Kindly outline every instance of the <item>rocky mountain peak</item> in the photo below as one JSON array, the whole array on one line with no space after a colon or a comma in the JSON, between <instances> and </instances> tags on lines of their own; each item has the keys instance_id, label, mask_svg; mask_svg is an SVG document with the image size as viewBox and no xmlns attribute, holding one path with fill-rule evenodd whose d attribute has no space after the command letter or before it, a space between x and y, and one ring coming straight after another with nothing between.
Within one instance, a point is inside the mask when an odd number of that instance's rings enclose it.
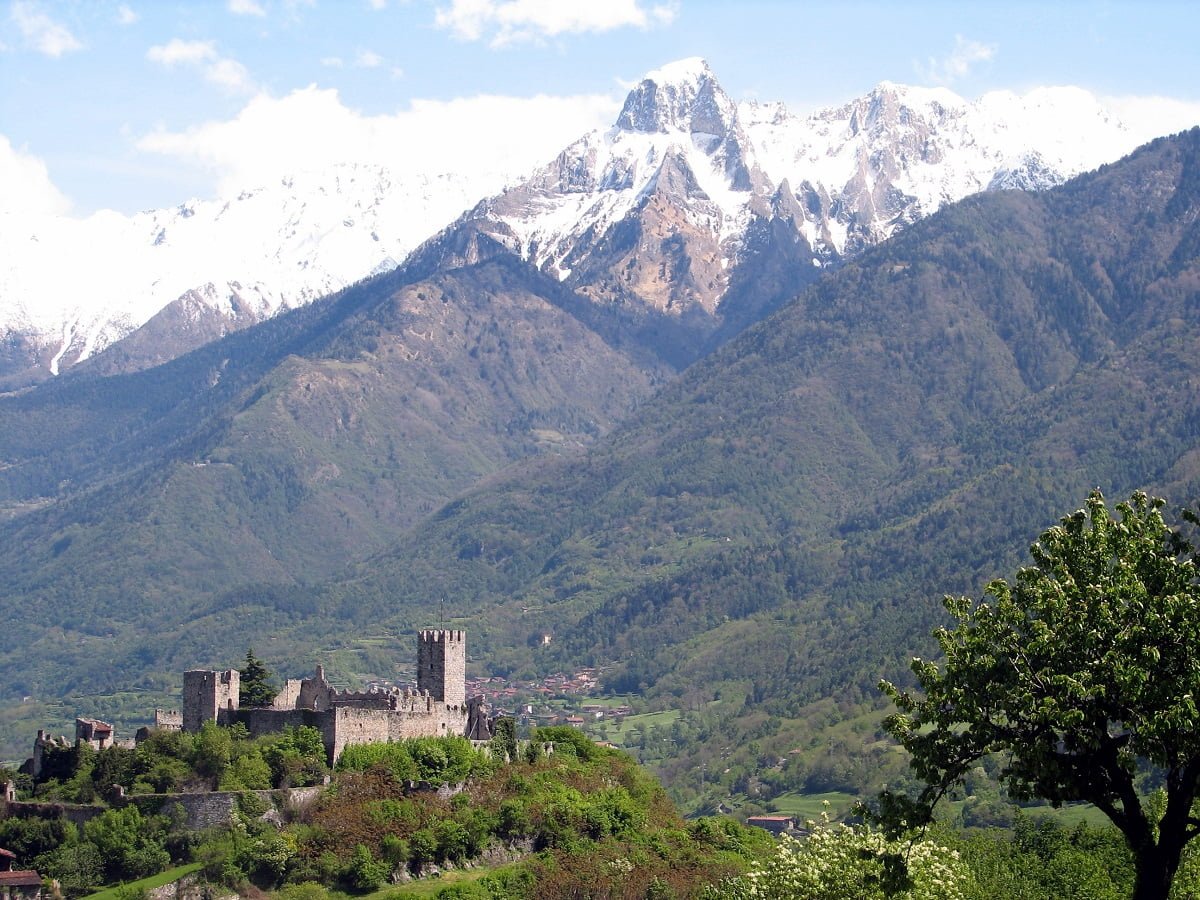
<instances>
[{"instance_id":1,"label":"rocky mountain peak","mask_svg":"<svg viewBox=\"0 0 1200 900\"><path fill-rule=\"evenodd\" d=\"M950 119L962 114L967 105L963 99L949 90L937 88L932 89L907 86L885 81L834 114L841 118L848 117L847 131L852 137L862 133L887 133L899 127L907 127L919 122L925 127L942 126Z\"/></svg>"},{"instance_id":2,"label":"rocky mountain peak","mask_svg":"<svg viewBox=\"0 0 1200 900\"><path fill-rule=\"evenodd\" d=\"M714 77L705 60L695 57L674 62L651 72L629 93L616 123L619 130L647 133L666 133L677 131L686 133L715 135L724 138L736 125L736 107Z\"/></svg>"}]
</instances>

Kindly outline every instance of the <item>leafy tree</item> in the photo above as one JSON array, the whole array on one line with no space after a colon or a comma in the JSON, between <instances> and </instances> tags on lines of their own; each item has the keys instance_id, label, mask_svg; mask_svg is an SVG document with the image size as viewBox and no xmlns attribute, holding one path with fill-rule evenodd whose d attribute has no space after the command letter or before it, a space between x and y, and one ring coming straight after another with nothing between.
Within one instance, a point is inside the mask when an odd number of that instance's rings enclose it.
<instances>
[{"instance_id":1,"label":"leafy tree","mask_svg":"<svg viewBox=\"0 0 1200 900\"><path fill-rule=\"evenodd\" d=\"M295 787L319 784L327 773L326 753L321 732L312 726L301 726L296 728L287 728L277 736L266 742L262 754L271 771L275 784L280 787Z\"/></svg>"},{"instance_id":2,"label":"leafy tree","mask_svg":"<svg viewBox=\"0 0 1200 900\"><path fill-rule=\"evenodd\" d=\"M437 838L431 828L422 828L412 834L409 843L410 861L414 869L419 872L429 863L433 862L436 857L438 846Z\"/></svg>"},{"instance_id":3,"label":"leafy tree","mask_svg":"<svg viewBox=\"0 0 1200 900\"><path fill-rule=\"evenodd\" d=\"M272 681L272 674L265 664L254 655L252 649L248 649L244 666L240 670L239 705L243 707L255 707L270 706L278 692Z\"/></svg>"},{"instance_id":4,"label":"leafy tree","mask_svg":"<svg viewBox=\"0 0 1200 900\"><path fill-rule=\"evenodd\" d=\"M1135 900L1166 900L1187 843L1200 832L1200 821L1191 814L1200 786L1200 671L1195 650L1200 644L1200 594L1195 547L1161 518L1163 501L1138 493L1116 507L1120 518L1111 516L1099 491L1091 493L1085 506L1043 534L1030 550L1035 565L1018 571L1014 585L1000 578L988 585L982 602L947 597L944 604L958 624L935 631L946 660L942 665L915 658L911 666L925 695L919 698L883 682L881 686L899 708L884 725L910 751L913 770L927 785L916 800L887 794L880 796L884 819L920 818L985 755L1003 751L1006 763L999 776L1016 799L1042 797L1054 803L1088 801L1105 813L1119 829L1136 859ZM1139 775L1148 770L1162 782L1158 800L1139 791Z\"/></svg>"},{"instance_id":5,"label":"leafy tree","mask_svg":"<svg viewBox=\"0 0 1200 900\"><path fill-rule=\"evenodd\" d=\"M35 862L35 868L45 876L58 880L62 893L71 897L87 895L94 892L97 886L103 884L105 866L99 850L91 842L78 839L77 835L72 835L70 839L58 847L39 856Z\"/></svg>"},{"instance_id":6,"label":"leafy tree","mask_svg":"<svg viewBox=\"0 0 1200 900\"><path fill-rule=\"evenodd\" d=\"M165 869L170 863L169 855L163 846L163 822L156 817L146 818L134 805L119 809L110 809L85 824L84 829L87 840L94 845L105 863L107 877L111 880L122 878L141 878Z\"/></svg>"},{"instance_id":7,"label":"leafy tree","mask_svg":"<svg viewBox=\"0 0 1200 900\"><path fill-rule=\"evenodd\" d=\"M272 788L272 770L257 749L251 752L244 752L235 758L222 775L219 784L220 790L259 790Z\"/></svg>"},{"instance_id":8,"label":"leafy tree","mask_svg":"<svg viewBox=\"0 0 1200 900\"><path fill-rule=\"evenodd\" d=\"M214 722L209 721L204 723L195 738L191 762L196 771L202 775L220 779L230 763L233 743L229 730L219 726Z\"/></svg>"},{"instance_id":9,"label":"leafy tree","mask_svg":"<svg viewBox=\"0 0 1200 900\"><path fill-rule=\"evenodd\" d=\"M386 863L376 860L368 847L358 843L346 872L346 879L354 890L364 893L368 893L379 890L385 882L391 870Z\"/></svg>"},{"instance_id":10,"label":"leafy tree","mask_svg":"<svg viewBox=\"0 0 1200 900\"><path fill-rule=\"evenodd\" d=\"M470 834L464 826L452 819L444 819L434 827L434 834L437 841L438 853L439 858L456 862L460 862L467 858L472 843Z\"/></svg>"},{"instance_id":11,"label":"leafy tree","mask_svg":"<svg viewBox=\"0 0 1200 900\"><path fill-rule=\"evenodd\" d=\"M22 818L11 817L0 820L0 845L14 853L19 861L25 863L38 855L52 850L69 839L75 829L62 819Z\"/></svg>"},{"instance_id":12,"label":"leafy tree","mask_svg":"<svg viewBox=\"0 0 1200 900\"><path fill-rule=\"evenodd\" d=\"M515 762L518 758L518 749L516 731L516 722L512 716L503 716L496 719L494 727L494 732L491 742L492 754L500 761Z\"/></svg>"}]
</instances>

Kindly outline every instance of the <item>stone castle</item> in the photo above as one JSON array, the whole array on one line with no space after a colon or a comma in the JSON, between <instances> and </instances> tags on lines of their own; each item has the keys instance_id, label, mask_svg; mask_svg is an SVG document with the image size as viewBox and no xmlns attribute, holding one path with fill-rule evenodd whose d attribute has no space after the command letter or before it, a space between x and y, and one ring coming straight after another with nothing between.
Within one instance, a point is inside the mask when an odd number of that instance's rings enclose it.
<instances>
[{"instance_id":1,"label":"stone castle","mask_svg":"<svg viewBox=\"0 0 1200 900\"><path fill-rule=\"evenodd\" d=\"M222 725L243 724L252 736L276 733L288 727L311 726L321 732L330 764L334 764L347 745L393 741L416 737L459 735L478 741L490 740L491 729L480 697L466 699L464 630L423 630L418 633L417 658L417 682L415 690L398 688L360 692L335 690L325 679L321 665L310 678L288 680L269 706L248 708L239 706L240 674L236 669L222 671L194 670L184 673L182 713L156 710L155 727L197 732L209 721Z\"/></svg>"}]
</instances>

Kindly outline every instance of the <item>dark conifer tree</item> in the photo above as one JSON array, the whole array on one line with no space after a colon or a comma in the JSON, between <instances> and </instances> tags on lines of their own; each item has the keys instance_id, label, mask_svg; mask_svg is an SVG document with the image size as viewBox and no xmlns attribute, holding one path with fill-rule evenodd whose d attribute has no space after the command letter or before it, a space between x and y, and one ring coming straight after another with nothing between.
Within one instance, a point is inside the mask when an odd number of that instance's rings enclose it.
<instances>
[{"instance_id":1,"label":"dark conifer tree","mask_svg":"<svg viewBox=\"0 0 1200 900\"><path fill-rule=\"evenodd\" d=\"M239 706L244 707L253 707L270 706L278 691L272 681L272 674L265 664L254 655L252 649L248 649L244 665L240 670Z\"/></svg>"}]
</instances>

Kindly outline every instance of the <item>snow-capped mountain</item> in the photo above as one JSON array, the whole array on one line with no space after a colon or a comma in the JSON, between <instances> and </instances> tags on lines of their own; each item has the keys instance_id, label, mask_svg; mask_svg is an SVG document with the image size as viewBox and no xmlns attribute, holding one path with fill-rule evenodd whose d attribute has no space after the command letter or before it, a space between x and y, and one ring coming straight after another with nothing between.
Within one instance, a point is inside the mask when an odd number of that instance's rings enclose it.
<instances>
[{"instance_id":1,"label":"snow-capped mountain","mask_svg":"<svg viewBox=\"0 0 1200 900\"><path fill-rule=\"evenodd\" d=\"M614 127L586 135L523 182L480 204L454 227L472 227L598 303L612 303L632 297L656 310L678 312L696 305L710 313L728 285L730 261L738 258L751 215L767 210L770 186L756 165L749 140L739 126L736 107L701 59L681 61L650 73L629 95Z\"/></svg>"},{"instance_id":2,"label":"snow-capped mountain","mask_svg":"<svg viewBox=\"0 0 1200 900\"><path fill-rule=\"evenodd\" d=\"M993 92L973 104L944 89L921 89L886 83L846 105L799 117L780 104L732 103L703 59L686 59L651 73L631 92L613 128L585 136L535 175L478 206L454 227L469 225L594 300L670 313L716 313L744 261L761 265L753 235L766 233L766 222L786 222L809 255L806 263L819 267L883 241L899 228L976 191L1004 188L1044 189L1127 153L1149 135L1135 135L1088 94L1076 88L1039 89L1025 96Z\"/></svg>"},{"instance_id":3,"label":"snow-capped mountain","mask_svg":"<svg viewBox=\"0 0 1200 900\"><path fill-rule=\"evenodd\" d=\"M514 253L603 308L691 321L698 336L746 324L797 289L824 266L865 249L947 203L986 189L1043 189L1124 154L1155 135L1132 132L1085 90L1042 87L1023 96L998 91L971 103L949 91L884 84L845 105L798 117L780 104L734 103L703 60L694 57L651 72L631 91L613 127L582 136L547 165L475 206L417 252L427 265L473 261L481 251L479 240ZM129 218L106 212L85 220L0 218L0 367L0 376L36 358L45 372L57 373L157 318L160 329L192 328L183 348L313 299L403 260L412 248L505 181L502 173L464 173L433 178L347 164L318 174L298 175L224 201L194 202Z\"/></svg>"},{"instance_id":4,"label":"snow-capped mountain","mask_svg":"<svg viewBox=\"0 0 1200 900\"><path fill-rule=\"evenodd\" d=\"M196 334L175 352L333 292L374 272L394 267L423 239L477 201L480 193L502 187L504 175L493 171L432 176L393 172L381 167L348 164L317 173L302 173L222 201L191 201L174 208L125 216L106 210L88 218L0 216L0 336L25 345L27 360L51 374L90 357L174 306L176 322L187 323Z\"/></svg>"},{"instance_id":5,"label":"snow-capped mountain","mask_svg":"<svg viewBox=\"0 0 1200 900\"><path fill-rule=\"evenodd\" d=\"M1118 158L1157 134L1136 135L1087 92L1077 88L1039 88L1021 97L1009 92L992 92L971 103L944 89L926 89L883 83L865 96L838 108L821 110L806 117L793 116L780 104L743 104L738 109L767 175L777 183L787 180L805 212L804 235L822 256L851 254L890 236L896 228L936 211L941 206L985 189L1044 189Z\"/></svg>"}]
</instances>

